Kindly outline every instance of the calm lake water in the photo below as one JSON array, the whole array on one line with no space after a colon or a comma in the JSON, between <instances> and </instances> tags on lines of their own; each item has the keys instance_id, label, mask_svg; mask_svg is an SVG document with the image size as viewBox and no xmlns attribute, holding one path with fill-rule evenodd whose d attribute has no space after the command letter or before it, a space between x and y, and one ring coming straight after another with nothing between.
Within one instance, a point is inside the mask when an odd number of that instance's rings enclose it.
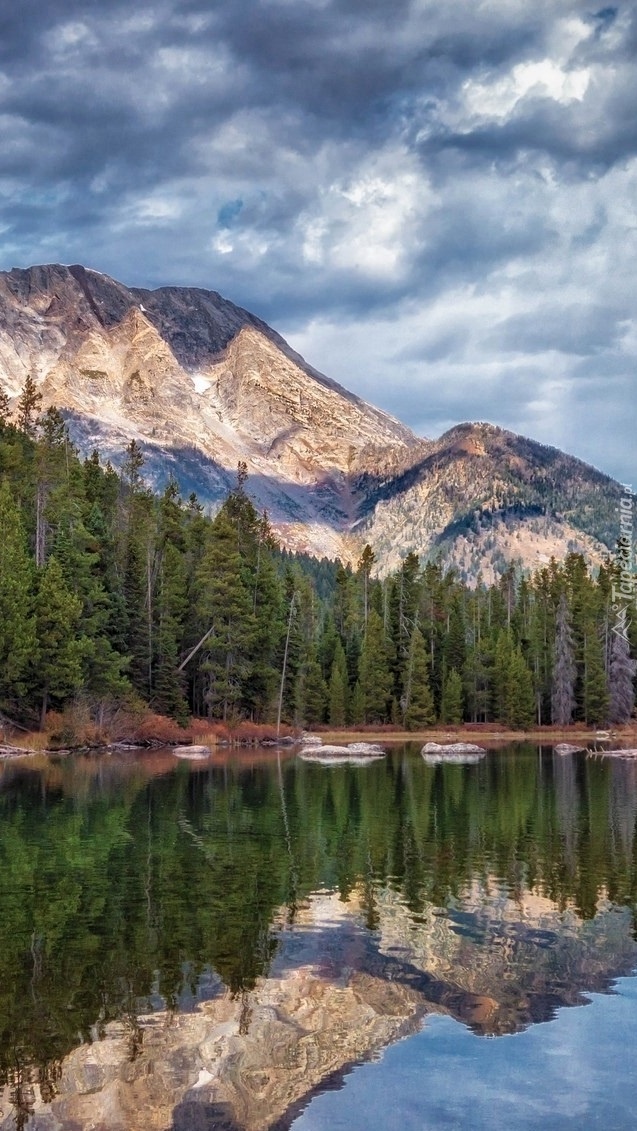
<instances>
[{"instance_id":1,"label":"calm lake water","mask_svg":"<svg viewBox=\"0 0 637 1131\"><path fill-rule=\"evenodd\" d=\"M520 744L493 752L477 766L425 766L417 747L398 747L372 766L325 766L298 761L293 752L218 756L205 763L179 762L170 751L4 763L0 768L0 1130L23 1126L36 1131L284 1131L382 1131L451 1128L633 1129L637 1124L637 938L637 764L567 756Z\"/></svg>"}]
</instances>

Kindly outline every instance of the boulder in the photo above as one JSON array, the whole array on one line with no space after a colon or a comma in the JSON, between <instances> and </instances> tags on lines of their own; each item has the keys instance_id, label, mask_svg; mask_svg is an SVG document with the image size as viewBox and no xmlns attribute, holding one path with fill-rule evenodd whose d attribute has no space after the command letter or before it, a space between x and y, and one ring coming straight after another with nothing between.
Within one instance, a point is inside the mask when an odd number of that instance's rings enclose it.
<instances>
[{"instance_id":1,"label":"boulder","mask_svg":"<svg viewBox=\"0 0 637 1131\"><path fill-rule=\"evenodd\" d=\"M174 747L173 752L175 756L183 759L200 760L210 757L212 752L210 746L198 745L192 745L190 746L178 746Z\"/></svg>"},{"instance_id":2,"label":"boulder","mask_svg":"<svg viewBox=\"0 0 637 1131\"><path fill-rule=\"evenodd\" d=\"M320 763L326 765L337 765L341 764L364 765L385 757L385 753L379 748L370 749L371 744L356 744L352 746L364 746L368 748L364 751L353 749L347 746L327 745L310 745L301 749L298 756L303 760Z\"/></svg>"},{"instance_id":3,"label":"boulder","mask_svg":"<svg viewBox=\"0 0 637 1131\"><path fill-rule=\"evenodd\" d=\"M347 748L350 752L360 754L369 754L377 756L385 756L386 752L382 747L375 743L370 743L362 741L351 743L349 743Z\"/></svg>"},{"instance_id":4,"label":"boulder","mask_svg":"<svg viewBox=\"0 0 637 1131\"><path fill-rule=\"evenodd\" d=\"M421 753L425 761L431 764L445 763L462 764L473 764L482 760L486 755L486 749L471 743L461 743L441 744L434 742L429 742L423 746Z\"/></svg>"}]
</instances>

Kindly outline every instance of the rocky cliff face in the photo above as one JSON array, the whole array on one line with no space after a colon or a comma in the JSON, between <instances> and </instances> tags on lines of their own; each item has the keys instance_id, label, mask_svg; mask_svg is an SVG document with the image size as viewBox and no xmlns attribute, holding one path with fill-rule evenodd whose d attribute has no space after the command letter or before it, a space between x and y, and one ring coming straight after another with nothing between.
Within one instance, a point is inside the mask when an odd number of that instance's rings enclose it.
<instances>
[{"instance_id":1,"label":"rocky cliff face","mask_svg":"<svg viewBox=\"0 0 637 1131\"><path fill-rule=\"evenodd\" d=\"M130 289L101 273L78 266L51 265L0 273L0 384L16 399L29 372L36 379L46 406L54 404L65 413L74 439L86 453L95 447L117 464L129 439L135 438L145 450L147 477L158 487L173 473L185 494L194 489L204 502L218 504L234 479L238 460L247 462L251 492L287 545L316 554L355 559L366 540L374 547L382 570L395 567L408 550L447 557L472 579L480 569L495 573L513 558L528 566L576 547L596 561L613 539L609 520L619 489L610 479L559 453L485 425L460 426L435 442L422 440L393 418L361 400L309 366L267 324L213 292L190 288Z\"/></svg>"}]
</instances>

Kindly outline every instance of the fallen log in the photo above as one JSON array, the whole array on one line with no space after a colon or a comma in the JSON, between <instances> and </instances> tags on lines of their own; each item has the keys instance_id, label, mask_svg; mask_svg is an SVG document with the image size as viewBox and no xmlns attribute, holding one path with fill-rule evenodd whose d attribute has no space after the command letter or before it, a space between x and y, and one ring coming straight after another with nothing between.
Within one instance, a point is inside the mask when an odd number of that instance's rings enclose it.
<instances>
[{"instance_id":1,"label":"fallen log","mask_svg":"<svg viewBox=\"0 0 637 1131\"><path fill-rule=\"evenodd\" d=\"M38 751L34 750L36 749L18 747L7 744L0 744L0 759L6 759L8 758L35 755Z\"/></svg>"}]
</instances>

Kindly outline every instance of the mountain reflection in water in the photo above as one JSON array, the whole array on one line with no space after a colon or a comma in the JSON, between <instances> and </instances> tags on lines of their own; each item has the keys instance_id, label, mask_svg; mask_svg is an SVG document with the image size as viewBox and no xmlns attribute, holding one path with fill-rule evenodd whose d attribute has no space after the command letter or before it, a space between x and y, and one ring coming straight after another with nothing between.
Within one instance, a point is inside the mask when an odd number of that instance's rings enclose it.
<instances>
[{"instance_id":1,"label":"mountain reflection in water","mask_svg":"<svg viewBox=\"0 0 637 1131\"><path fill-rule=\"evenodd\" d=\"M0 1129L26 1126L38 1131L65 1129L270 1129L288 1127L314 1091L337 1086L350 1066L422 1027L427 1013L447 1014L481 1036L512 1033L552 1017L559 1005L577 1005L635 967L637 765L624 762L601 762L519 746L496 751L478 766L425 766L416 748L396 748L387 759L366 767L329 767L297 761L293 755L245 755L203 765L180 763L168 752L5 764L0 769L0 1039Z\"/></svg>"}]
</instances>

